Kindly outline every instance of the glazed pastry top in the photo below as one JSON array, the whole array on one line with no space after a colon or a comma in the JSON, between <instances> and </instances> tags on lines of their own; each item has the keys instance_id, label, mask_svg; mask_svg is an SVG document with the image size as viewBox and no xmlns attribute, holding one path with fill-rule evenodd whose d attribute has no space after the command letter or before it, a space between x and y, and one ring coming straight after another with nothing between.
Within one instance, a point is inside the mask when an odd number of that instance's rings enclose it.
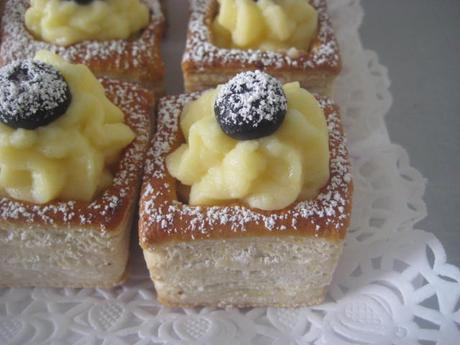
<instances>
[{"instance_id":1,"label":"glazed pastry top","mask_svg":"<svg viewBox=\"0 0 460 345\"><path fill-rule=\"evenodd\" d=\"M218 0L219 6L218 13L212 23L212 31L214 42L217 46L225 48L258 49L269 51L280 51L294 49L308 51L311 42L316 34L318 25L318 15L315 9L309 4L308 0Z\"/></svg>"},{"instance_id":2,"label":"glazed pastry top","mask_svg":"<svg viewBox=\"0 0 460 345\"><path fill-rule=\"evenodd\" d=\"M84 41L93 40L102 41L116 39L126 39L149 24L149 8L139 0L94 0L90 1L60 0L31 0L31 5L25 15L25 24L28 30L38 39L55 44L65 46Z\"/></svg>"},{"instance_id":3,"label":"glazed pastry top","mask_svg":"<svg viewBox=\"0 0 460 345\"><path fill-rule=\"evenodd\" d=\"M180 126L186 142L169 155L166 162L170 174L185 185L190 186L189 205L216 205L240 201L254 208L272 210L285 208L297 200L306 200L314 198L329 179L329 158L328 131L324 114L320 106L314 97L296 83L280 85L281 93L272 91L266 99L260 99L261 89L254 87L248 79L247 72L236 76L230 83L236 79L243 83L243 89L255 90L252 95L224 100L226 85L206 92L185 107L181 115ZM219 114L225 116L225 102L234 102L227 106L235 110L235 104L239 104L238 109L242 111L243 117L237 118L230 114L229 119L235 123L243 124L246 118L261 126L255 129L249 127L235 134L235 128L221 121ZM259 118L256 112L245 116L245 101L257 105L257 110L262 109L265 103L267 109L275 109L271 114L269 110ZM275 104L270 104L269 99L282 102L281 92L287 103L277 109ZM277 122L275 126L267 131L267 125L262 123L266 118L269 124ZM284 111L284 118L278 120Z\"/></svg>"},{"instance_id":4,"label":"glazed pastry top","mask_svg":"<svg viewBox=\"0 0 460 345\"><path fill-rule=\"evenodd\" d=\"M110 166L116 162L123 148L135 138L134 132L124 123L124 113L106 98L104 88L86 66L69 64L58 56L42 50L35 58L39 65L53 68L62 75L70 91L71 100L64 109L64 113L51 120L47 119L46 123L34 123L32 127L26 125L33 118L40 117L45 118L46 114L42 112L43 104L52 110L54 103L59 104L60 100L50 100L49 95L54 92L37 92L35 82L50 79L40 77L40 73L33 75L25 70L23 76L8 74L10 83L7 88L3 88L0 100L2 113L0 127L0 190L12 198L36 203L45 203L54 199L90 201L103 189L112 183ZM30 117L21 116L22 122L8 123L4 120L10 108L6 103L13 93L18 101L27 103L24 109L37 109ZM31 90L35 92L35 101L25 93ZM3 69L3 79L5 79L5 69L12 68L6 65ZM39 88L46 89L48 84L41 84ZM27 88L22 87L27 82ZM35 64L29 61L29 65Z\"/></svg>"}]
</instances>

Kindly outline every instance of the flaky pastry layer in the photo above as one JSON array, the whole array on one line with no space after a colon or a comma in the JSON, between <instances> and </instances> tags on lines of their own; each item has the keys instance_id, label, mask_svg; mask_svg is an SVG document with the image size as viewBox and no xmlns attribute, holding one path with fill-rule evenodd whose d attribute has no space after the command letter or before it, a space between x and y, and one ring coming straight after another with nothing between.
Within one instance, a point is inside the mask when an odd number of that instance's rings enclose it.
<instances>
[{"instance_id":1,"label":"flaky pastry layer","mask_svg":"<svg viewBox=\"0 0 460 345\"><path fill-rule=\"evenodd\" d=\"M145 260L156 289L158 301L163 304L173 307L193 307L197 306L224 307L228 306L247 307L273 306L280 307L299 307L322 303L342 249L342 241L331 241L321 238L298 236L285 236L281 237L269 237L237 238L225 240L202 240L190 242L174 242L162 244L143 251Z\"/></svg>"}]
</instances>

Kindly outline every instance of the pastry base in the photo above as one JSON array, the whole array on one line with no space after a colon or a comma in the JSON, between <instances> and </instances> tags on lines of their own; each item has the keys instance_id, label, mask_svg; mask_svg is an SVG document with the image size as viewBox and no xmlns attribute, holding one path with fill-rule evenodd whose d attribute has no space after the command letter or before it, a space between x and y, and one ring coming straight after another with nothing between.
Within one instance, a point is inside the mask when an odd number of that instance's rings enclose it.
<instances>
[{"instance_id":1,"label":"pastry base","mask_svg":"<svg viewBox=\"0 0 460 345\"><path fill-rule=\"evenodd\" d=\"M51 287L82 288L93 287L108 288L123 283L126 278L126 265L128 258L133 208L131 205L131 210L126 215L125 219L113 232L102 232L98 229L73 228L69 229L58 228L54 229L20 227L0 228L0 251L2 255L0 261L0 287Z\"/></svg>"},{"instance_id":2,"label":"pastry base","mask_svg":"<svg viewBox=\"0 0 460 345\"><path fill-rule=\"evenodd\" d=\"M186 243L171 243L157 247L153 250L144 250L144 256L157 292L158 300L163 304L174 307L209 306L263 307L261 306L298 307L319 304L324 300L326 289L329 284L342 249L342 241L335 241L310 237L300 237L291 236L282 238L270 237L259 237L224 240L203 240Z\"/></svg>"},{"instance_id":3,"label":"pastry base","mask_svg":"<svg viewBox=\"0 0 460 345\"><path fill-rule=\"evenodd\" d=\"M194 206L184 203L182 186L168 172L166 166L166 156L185 141L178 125L181 112L188 102L198 97L199 93L163 97L159 103L157 132L147 155L140 205L139 240L160 302L170 306L233 306L244 307L273 306L296 307L318 304L322 302L339 257L350 220L353 188L347 149L345 145L338 107L331 101L322 97L317 98L326 118L329 130L330 168L330 179L313 200L295 202L285 209L269 211L251 208L239 203L211 206Z\"/></svg>"}]
</instances>

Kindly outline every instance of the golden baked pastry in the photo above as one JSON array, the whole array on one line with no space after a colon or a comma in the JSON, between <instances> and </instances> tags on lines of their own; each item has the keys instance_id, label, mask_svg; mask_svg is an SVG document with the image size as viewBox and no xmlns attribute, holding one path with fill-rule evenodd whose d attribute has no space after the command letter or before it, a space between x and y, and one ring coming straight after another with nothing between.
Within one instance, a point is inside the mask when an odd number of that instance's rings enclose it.
<instances>
[{"instance_id":1,"label":"golden baked pastry","mask_svg":"<svg viewBox=\"0 0 460 345\"><path fill-rule=\"evenodd\" d=\"M182 68L184 76L185 90L190 91L203 90L224 83L237 73L242 71L258 69L263 70L284 82L299 81L302 86L311 91L326 95L330 94L333 81L341 69L341 61L338 44L328 15L326 0L320 0L310 1L311 5L315 8L318 14L318 30L311 43L308 51L289 49L285 51L278 51L231 49L219 48L213 43L211 26L219 8L217 0L191 0L191 13L185 50L182 62Z\"/></svg>"},{"instance_id":2,"label":"golden baked pastry","mask_svg":"<svg viewBox=\"0 0 460 345\"><path fill-rule=\"evenodd\" d=\"M160 52L160 43L164 30L165 20L158 0L143 0L150 10L150 21L146 28L126 39L102 41L87 41L73 44L66 47L44 42L37 39L29 33L24 24L25 14L29 6L29 0L5 0L4 9L0 26L0 65L5 65L15 60L20 60L33 57L37 51L44 49L54 52L72 62L85 64L98 76L104 76L129 81L139 82L145 87L153 89L157 95L163 93L164 64Z\"/></svg>"},{"instance_id":3,"label":"golden baked pastry","mask_svg":"<svg viewBox=\"0 0 460 345\"><path fill-rule=\"evenodd\" d=\"M0 189L7 195L18 200L41 204L56 199L90 201L101 191L111 184L112 176L110 166L117 161L122 151L134 138L135 134L124 122L124 113L106 97L104 88L87 67L70 63L50 52L40 51L33 60L18 61L2 68L0 76L0 161Z\"/></svg>"},{"instance_id":4,"label":"golden baked pastry","mask_svg":"<svg viewBox=\"0 0 460 345\"><path fill-rule=\"evenodd\" d=\"M140 0L106 0L102 1L90 0L30 0L30 6L26 12L24 20L27 30L37 39L62 46L66 46L84 41L103 41L115 39L129 39L131 35L138 33L147 26L150 20L149 8Z\"/></svg>"},{"instance_id":5,"label":"golden baked pastry","mask_svg":"<svg viewBox=\"0 0 460 345\"><path fill-rule=\"evenodd\" d=\"M145 155L151 132L151 115L154 105L154 97L152 92L135 84L102 78L101 81L108 98L123 111L126 123L135 134L135 138L123 151L119 160L112 166L113 182L89 202L57 199L43 204L20 201L4 195L0 197L0 286L9 287L39 286L56 287L110 287L120 283L125 279L130 233Z\"/></svg>"},{"instance_id":6,"label":"golden baked pastry","mask_svg":"<svg viewBox=\"0 0 460 345\"><path fill-rule=\"evenodd\" d=\"M318 96L317 99L325 115L329 132L329 180L313 200L299 200L280 210L263 210L249 207L244 203L233 200L223 204L191 206L184 199L184 187L169 173L166 162L168 156L185 141L179 126L179 117L185 105L199 97L199 93L163 97L159 103L157 132L148 153L140 204L139 239L160 302L169 306L272 306L295 307L322 303L343 246L343 242L350 220L352 193L351 171L338 108L332 101Z\"/></svg>"}]
</instances>

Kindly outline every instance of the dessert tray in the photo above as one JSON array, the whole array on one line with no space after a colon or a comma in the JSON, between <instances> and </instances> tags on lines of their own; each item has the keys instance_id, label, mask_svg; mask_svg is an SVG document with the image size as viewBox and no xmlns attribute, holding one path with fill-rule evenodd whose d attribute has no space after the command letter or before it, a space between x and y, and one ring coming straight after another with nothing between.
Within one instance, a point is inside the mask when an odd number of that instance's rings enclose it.
<instances>
[{"instance_id":1,"label":"dessert tray","mask_svg":"<svg viewBox=\"0 0 460 345\"><path fill-rule=\"evenodd\" d=\"M358 31L364 13L359 0L329 0L329 8L341 47L344 64L343 71L336 84L335 98L341 107L352 158L355 189L352 224L326 303L311 308L291 309L268 308L246 309L170 309L158 304L137 241L133 234L129 280L123 285L113 289L0 289L0 344L135 344L139 345L264 344L280 345L295 344L434 344L445 345L457 343L460 332L460 269L446 263L446 256L442 245L432 234L416 228L416 223L426 216L426 208L422 199L426 182L419 172L410 166L407 151L390 142L384 118L392 103L387 69L379 63L377 54L362 47ZM181 92L180 59L184 44L187 9L182 0L169 0L169 31L164 47L168 71L168 92Z\"/></svg>"}]
</instances>

